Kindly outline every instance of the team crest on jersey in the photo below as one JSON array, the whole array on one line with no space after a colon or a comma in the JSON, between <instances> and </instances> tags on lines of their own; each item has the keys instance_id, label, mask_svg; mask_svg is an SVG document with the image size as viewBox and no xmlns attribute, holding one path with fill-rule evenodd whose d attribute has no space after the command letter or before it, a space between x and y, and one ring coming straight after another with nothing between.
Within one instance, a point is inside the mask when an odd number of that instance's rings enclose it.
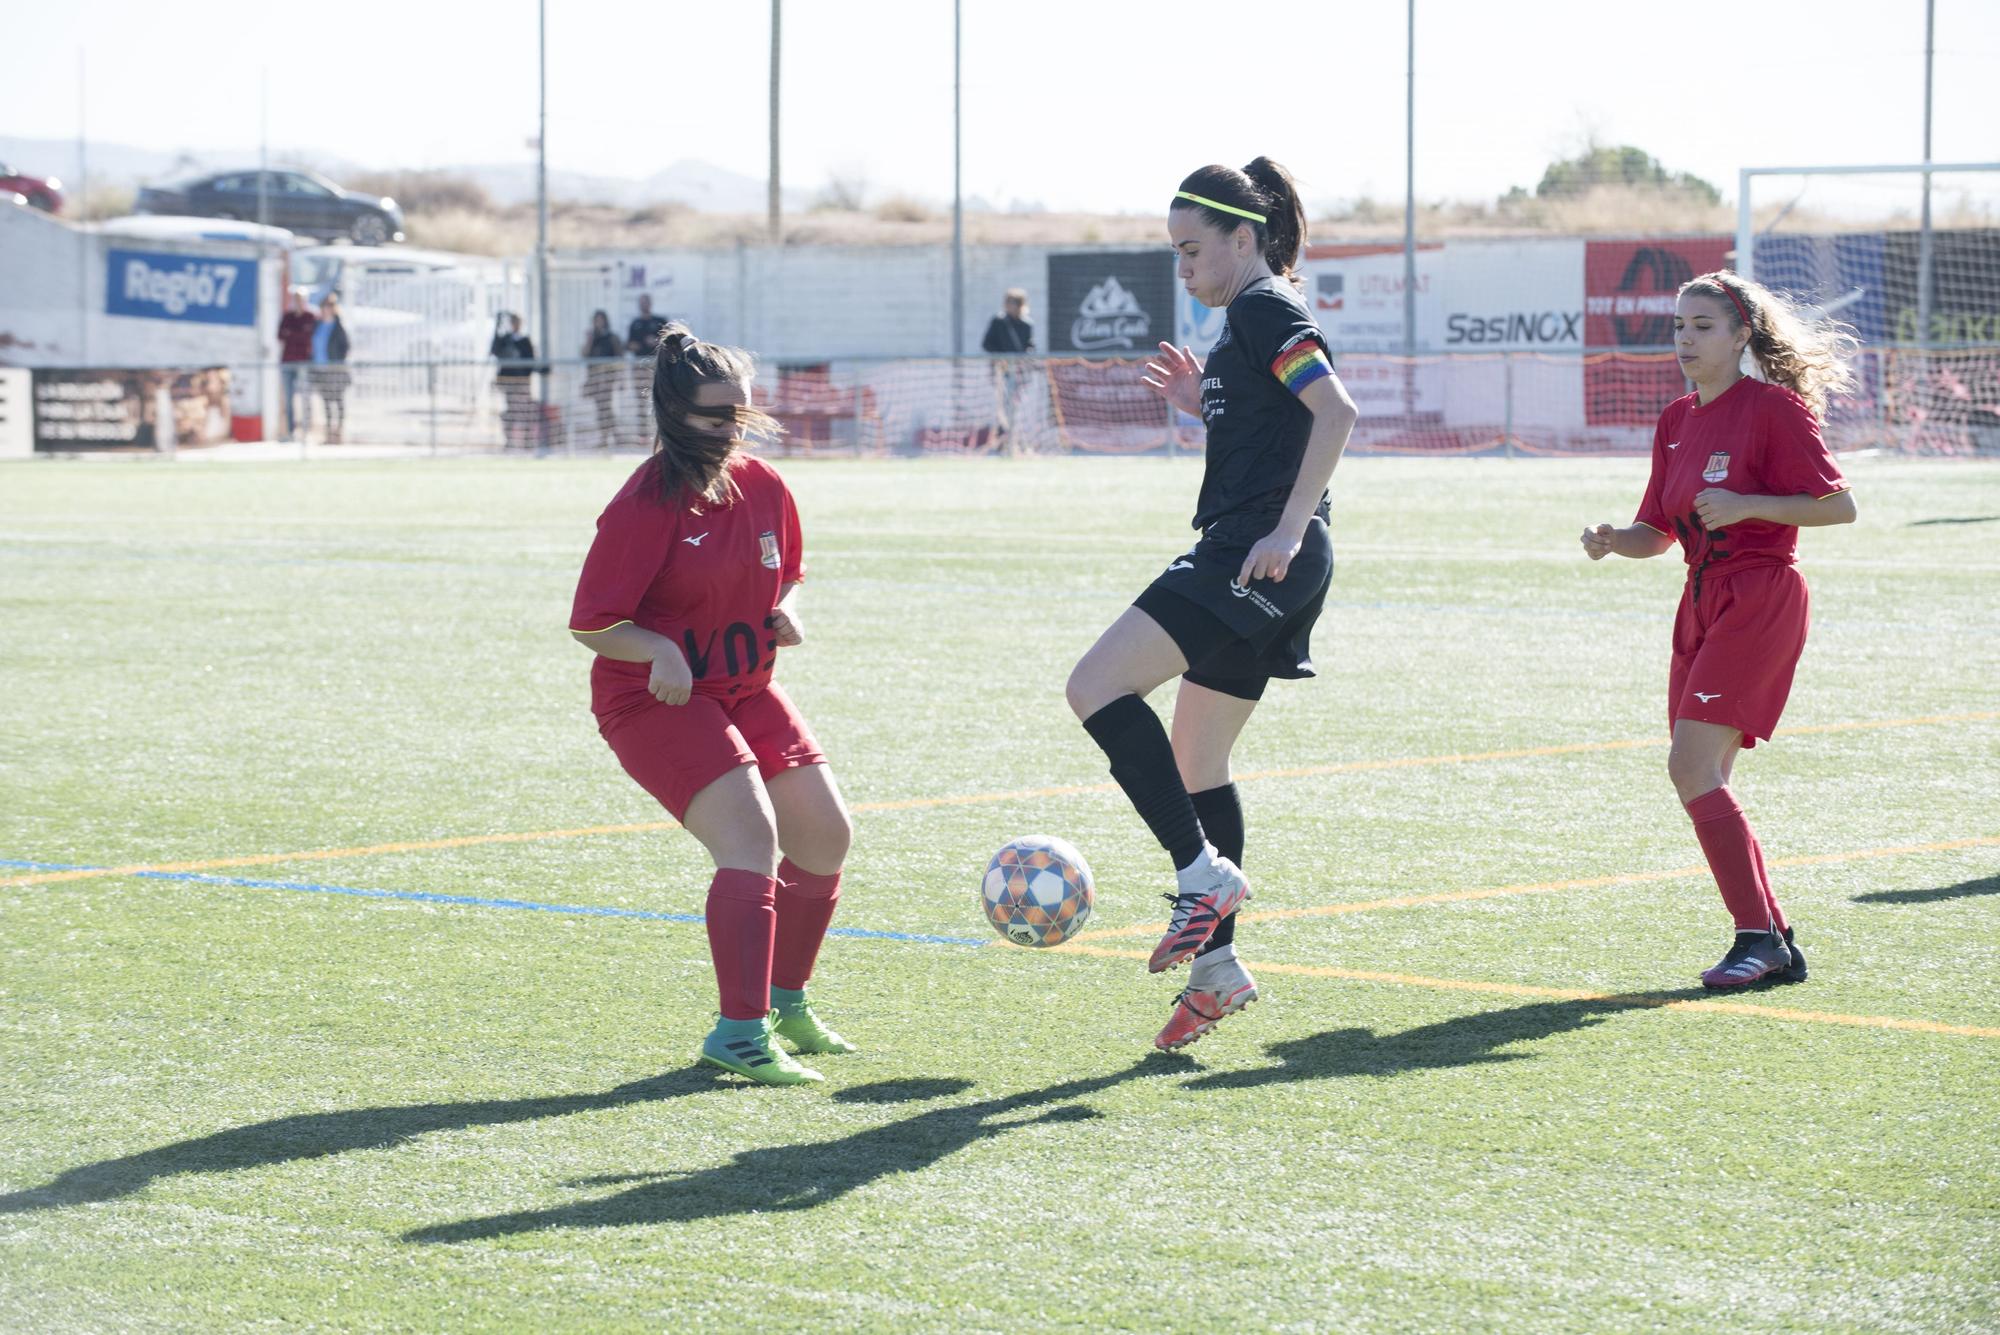
<instances>
[{"instance_id":1,"label":"team crest on jersey","mask_svg":"<svg viewBox=\"0 0 2000 1335\"><path fill-rule=\"evenodd\" d=\"M779 543L775 531L766 531L761 533L759 539L761 564L765 567L774 570L781 569L781 559Z\"/></svg>"},{"instance_id":2,"label":"team crest on jersey","mask_svg":"<svg viewBox=\"0 0 2000 1335\"><path fill-rule=\"evenodd\" d=\"M1728 475L1730 455L1727 451L1718 451L1711 454L1705 464L1702 473L1703 481L1718 483L1724 481Z\"/></svg>"}]
</instances>

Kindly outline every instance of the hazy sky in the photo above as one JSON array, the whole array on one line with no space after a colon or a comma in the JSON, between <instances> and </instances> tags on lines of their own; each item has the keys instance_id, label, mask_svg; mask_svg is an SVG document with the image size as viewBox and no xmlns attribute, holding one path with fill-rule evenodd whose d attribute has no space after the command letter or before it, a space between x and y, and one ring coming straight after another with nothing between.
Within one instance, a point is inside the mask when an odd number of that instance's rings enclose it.
<instances>
[{"instance_id":1,"label":"hazy sky","mask_svg":"<svg viewBox=\"0 0 2000 1335\"><path fill-rule=\"evenodd\" d=\"M1633 143L1734 193L1738 166L1917 160L1922 146L1923 0L1417 0L1417 184L1423 198L1489 199L1514 184L1532 188L1546 163L1586 138ZM1228 0L964 0L964 189L999 203L1150 212L1192 167L1267 153L1292 167L1312 200L1402 197L1405 9L1400 2L1251 5ZM265 0L79 0L42 8L0 87L0 123L16 136L74 138L79 121L79 57L86 66L90 138L165 150L256 148L260 81L269 69L269 143L385 168L530 160L536 117L536 9L531 0L488 0L475 6L414 0L282 5ZM566 0L548 7L551 166L637 178L688 157L763 178L767 152L769 0ZM812 189L836 172L866 181L870 192L950 198L952 4L947 0L787 0L783 12L784 182ZM2000 2L1938 0L1934 159L2000 160Z\"/></svg>"}]
</instances>

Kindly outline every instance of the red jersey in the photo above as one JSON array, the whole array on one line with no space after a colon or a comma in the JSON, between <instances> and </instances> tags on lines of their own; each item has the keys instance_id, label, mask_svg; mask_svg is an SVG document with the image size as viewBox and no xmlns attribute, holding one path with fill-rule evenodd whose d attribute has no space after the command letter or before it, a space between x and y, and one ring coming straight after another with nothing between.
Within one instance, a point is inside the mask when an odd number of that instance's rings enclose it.
<instances>
[{"instance_id":1,"label":"red jersey","mask_svg":"<svg viewBox=\"0 0 2000 1335\"><path fill-rule=\"evenodd\" d=\"M1698 493L1714 486L1740 494L1830 496L1849 487L1823 442L1818 423L1803 400L1788 389L1745 376L1704 407L1693 392L1669 404L1660 417L1654 437L1651 477L1635 521L1680 541L1686 563L1712 579L1737 570L1796 562L1797 527L1752 519L1714 532L1705 529L1693 504Z\"/></svg>"},{"instance_id":2,"label":"red jersey","mask_svg":"<svg viewBox=\"0 0 2000 1335\"><path fill-rule=\"evenodd\" d=\"M281 347L281 362L303 362L312 360L312 343L318 320L310 311L287 311L281 318L278 328L278 335Z\"/></svg>"},{"instance_id":3,"label":"red jersey","mask_svg":"<svg viewBox=\"0 0 2000 1335\"><path fill-rule=\"evenodd\" d=\"M660 501L655 461L650 458L635 471L602 513L575 592L570 629L594 633L628 621L673 640L687 656L696 695L728 699L752 694L770 682L778 646L765 621L778 602L782 585L802 579L801 529L793 498L779 474L768 464L746 453L733 456L730 475L739 493L724 506L683 499L669 505ZM598 656L592 672L594 710L602 714L635 691L645 695L651 666Z\"/></svg>"}]
</instances>

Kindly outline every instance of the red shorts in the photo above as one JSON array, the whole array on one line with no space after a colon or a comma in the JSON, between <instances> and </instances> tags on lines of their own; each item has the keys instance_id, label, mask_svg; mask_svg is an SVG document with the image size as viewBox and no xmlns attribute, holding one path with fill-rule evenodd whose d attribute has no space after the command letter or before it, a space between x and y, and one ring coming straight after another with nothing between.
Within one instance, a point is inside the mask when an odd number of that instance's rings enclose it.
<instances>
[{"instance_id":1,"label":"red shorts","mask_svg":"<svg viewBox=\"0 0 2000 1335\"><path fill-rule=\"evenodd\" d=\"M600 716L600 731L626 771L678 821L696 794L732 769L755 763L764 779L786 770L825 762L825 757L796 707L774 682L754 694L729 700L696 694L683 706L668 706L648 696Z\"/></svg>"},{"instance_id":2,"label":"red shorts","mask_svg":"<svg viewBox=\"0 0 2000 1335\"><path fill-rule=\"evenodd\" d=\"M1771 737L1784 708L1809 627L1809 597L1803 576L1791 565L1768 565L1729 573L1718 579L1711 570L1702 585L1699 604L1692 599L1693 581L1684 589L1674 625L1668 708L1670 728L1682 718L1734 728L1741 732L1745 749Z\"/></svg>"}]
</instances>

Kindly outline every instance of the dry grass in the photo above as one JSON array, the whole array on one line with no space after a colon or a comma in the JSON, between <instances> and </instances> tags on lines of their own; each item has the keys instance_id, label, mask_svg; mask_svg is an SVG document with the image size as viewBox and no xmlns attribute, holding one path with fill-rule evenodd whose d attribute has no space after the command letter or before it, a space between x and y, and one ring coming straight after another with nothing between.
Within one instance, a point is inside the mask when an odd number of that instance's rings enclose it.
<instances>
[{"instance_id":1,"label":"dry grass","mask_svg":"<svg viewBox=\"0 0 2000 1335\"><path fill-rule=\"evenodd\" d=\"M1518 198L1486 203L1438 202L1420 205L1416 230L1426 240L1491 236L1612 236L1734 233L1734 206L1710 204L1692 192L1667 186L1602 186L1559 199ZM770 240L765 214L707 214L674 202L633 209L569 201L552 205L551 246L561 250L623 250L707 248L765 244ZM865 208L818 207L782 218L782 244L864 246L935 245L951 241L951 213L916 200L894 197ZM1164 242L1164 222L1158 214L973 213L964 216L966 242L975 245L1150 245ZM406 207L412 243L497 257L531 254L536 236L535 209L527 204L504 208ZM1400 240L1404 227L1402 206L1365 198L1323 212L1311 220L1310 237L1320 243ZM1915 226L1915 217L1886 217L1867 224L1794 210L1783 218L1786 231L1834 231ZM1994 226L1998 220L1986 202L1939 195L1937 226ZM1757 210L1760 227L1775 220L1785 204L1777 200Z\"/></svg>"},{"instance_id":2,"label":"dry grass","mask_svg":"<svg viewBox=\"0 0 2000 1335\"><path fill-rule=\"evenodd\" d=\"M72 221L94 221L131 215L136 197L136 187L128 185L112 185L92 180L87 193L73 190L66 192L63 216Z\"/></svg>"}]
</instances>

